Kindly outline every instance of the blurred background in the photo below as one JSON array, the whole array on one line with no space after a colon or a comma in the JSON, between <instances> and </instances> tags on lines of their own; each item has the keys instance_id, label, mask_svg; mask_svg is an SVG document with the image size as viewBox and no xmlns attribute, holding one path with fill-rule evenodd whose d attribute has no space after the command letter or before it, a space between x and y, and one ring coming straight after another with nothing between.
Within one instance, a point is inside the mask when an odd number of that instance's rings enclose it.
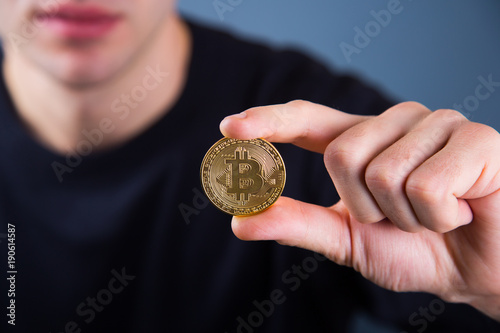
<instances>
[{"instance_id":1,"label":"blurred background","mask_svg":"<svg viewBox=\"0 0 500 333\"><path fill-rule=\"evenodd\" d=\"M231 31L237 35L280 47L293 47L302 50L337 70L351 73L368 81L398 101L413 100L423 103L431 109L446 108L458 109L471 120L487 124L500 131L500 0L471 1L467 0L370 0L317 0L309 1L301 0L179 0L179 9L187 16L207 24Z\"/></svg>"},{"instance_id":2,"label":"blurred background","mask_svg":"<svg viewBox=\"0 0 500 333\"><path fill-rule=\"evenodd\" d=\"M467 0L353 0L349 1L321 0L179 0L179 8L184 15L203 23L229 31L237 35L278 47L290 47L297 48L323 62L338 71L349 72L367 81L398 101L413 100L423 103L431 109L446 108L458 109L470 120L487 124L500 131L500 0L471 1ZM399 332L389 326L377 322L366 314L360 313L352 323L351 332L362 333Z\"/></svg>"}]
</instances>

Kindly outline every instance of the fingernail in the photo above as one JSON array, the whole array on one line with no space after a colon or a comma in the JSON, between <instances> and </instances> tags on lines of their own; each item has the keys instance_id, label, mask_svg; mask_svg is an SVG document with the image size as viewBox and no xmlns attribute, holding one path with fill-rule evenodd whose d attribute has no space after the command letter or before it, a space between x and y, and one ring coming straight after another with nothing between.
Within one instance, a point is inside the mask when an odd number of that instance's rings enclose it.
<instances>
[{"instance_id":1,"label":"fingernail","mask_svg":"<svg viewBox=\"0 0 500 333\"><path fill-rule=\"evenodd\" d=\"M247 116L246 112L240 112L242 113L232 115L226 117L221 121L220 126L221 129L225 129L225 128L230 120L230 118L234 118L243 119L247 117Z\"/></svg>"},{"instance_id":2,"label":"fingernail","mask_svg":"<svg viewBox=\"0 0 500 333\"><path fill-rule=\"evenodd\" d=\"M246 112L242 112L238 114L234 114L226 117L221 121L221 126L224 122L225 124L230 118L234 118L243 119L247 117L247 116Z\"/></svg>"}]
</instances>

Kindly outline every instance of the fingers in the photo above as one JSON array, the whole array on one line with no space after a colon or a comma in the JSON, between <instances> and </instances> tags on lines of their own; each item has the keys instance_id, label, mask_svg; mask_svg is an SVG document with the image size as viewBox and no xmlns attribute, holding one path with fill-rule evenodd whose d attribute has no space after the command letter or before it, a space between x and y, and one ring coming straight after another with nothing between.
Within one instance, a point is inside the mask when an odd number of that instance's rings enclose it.
<instances>
[{"instance_id":1,"label":"fingers","mask_svg":"<svg viewBox=\"0 0 500 333\"><path fill-rule=\"evenodd\" d=\"M377 196L377 201L389 219L401 229L409 231L417 231L424 227L439 232L446 232L454 229L459 226L470 222L471 215L464 200L461 205L450 191L450 183L436 183L436 177L439 173L439 167L428 167L427 161L437 154L447 143L456 126L467 120L460 113L450 110L441 110L433 113L413 130L372 161L368 167L366 176L369 189ZM434 225L418 218L437 208L441 211L440 215L447 218L434 221ZM440 160L449 166L457 161L456 156L451 160ZM425 213L421 209L425 201L429 212ZM430 197L439 201L430 203ZM434 185L440 186L439 190ZM432 189L427 188L431 185Z\"/></svg>"},{"instance_id":2,"label":"fingers","mask_svg":"<svg viewBox=\"0 0 500 333\"><path fill-rule=\"evenodd\" d=\"M418 168L411 173L406 183L406 192L419 222L428 229L438 232L444 233L471 222L473 218L474 199L484 198L493 194L500 188L500 177L497 172L500 168L500 157L498 153L498 147L500 147L500 135L490 127L484 125L466 121L462 121L454 130L450 136L445 147L428 159ZM496 220L497 216L490 216L487 220ZM481 216L479 209L474 215ZM472 201L470 207L465 199ZM498 214L498 206L494 214Z\"/></svg>"},{"instance_id":3,"label":"fingers","mask_svg":"<svg viewBox=\"0 0 500 333\"><path fill-rule=\"evenodd\" d=\"M340 134L349 128L369 118L365 116L351 115L314 103L299 100L284 104L253 108L245 111L240 114L227 117L220 123L220 129L224 136L242 139L264 138L273 142L292 143L300 147L313 151L323 153L327 145Z\"/></svg>"},{"instance_id":4,"label":"fingers","mask_svg":"<svg viewBox=\"0 0 500 333\"><path fill-rule=\"evenodd\" d=\"M351 257L350 234L348 224L348 213L341 214L332 209L309 204L285 197L281 197L276 203L264 212L248 217L233 217L232 228L235 235L242 240L275 240L284 245L295 246L308 249L325 255L339 264L351 265Z\"/></svg>"},{"instance_id":5,"label":"fingers","mask_svg":"<svg viewBox=\"0 0 500 333\"><path fill-rule=\"evenodd\" d=\"M451 134L456 123L465 120L463 116L450 110L426 113L426 117L407 134L386 149L371 160L366 169L365 177L368 188L375 198L378 206L388 218L402 230L414 232L421 230L422 225L415 214L411 203L407 195L407 190L412 188L405 185L411 173L443 147Z\"/></svg>"},{"instance_id":6,"label":"fingers","mask_svg":"<svg viewBox=\"0 0 500 333\"><path fill-rule=\"evenodd\" d=\"M354 116L316 104L302 101L295 101L287 104L250 109L239 115L228 117L221 124L221 131L227 136L245 139L263 137L271 141L293 143L304 148L324 153L325 164L345 206L354 219L363 223L373 223L387 218L400 229L415 232L426 228L440 233L444 233L471 222L473 210L466 200L472 200L491 194L500 187L500 155L497 150L500 145L499 134L487 126L471 123L456 111L444 110L432 112L420 104L412 102L402 103L388 110L378 117L368 117ZM286 232L286 242L301 243L296 239L287 237L301 234L296 229L265 229L276 233L262 236L271 239L281 239L282 234L275 232ZM245 238L246 232L259 233L260 226L255 224L244 225L236 221L234 226L240 237ZM288 203L287 207L297 214L304 214L305 205ZM278 205L264 215L277 214ZM323 212L322 218L332 213L328 210ZM282 216L290 216L289 212L282 210ZM318 226L320 231L327 227L311 223ZM272 215L279 221L281 217Z\"/></svg>"},{"instance_id":7,"label":"fingers","mask_svg":"<svg viewBox=\"0 0 500 333\"><path fill-rule=\"evenodd\" d=\"M397 218L398 210L392 210L386 211L386 207L393 208L386 204L387 200L397 200L396 205L401 205L407 210L411 208L407 201L399 196L406 197L400 188L405 179L394 175L393 164L402 163L400 159L384 153L384 150L391 150L390 146L401 138L430 113L428 109L418 103L403 103L390 109L378 117L369 120L355 126L342 134L328 146L324 156L325 164L344 204L348 207L350 213L355 219L364 223L371 223L379 221L386 217ZM378 191L372 191L368 187L365 177L366 172L370 177L373 172L368 172L367 168L371 161L382 153L384 157L378 164L383 166L384 170L376 165L372 168L385 171L381 175L377 174L376 182L380 180L381 186L373 187ZM418 230L419 226L418 222L412 220L410 226L413 228L404 228L404 230ZM385 187L389 187L392 192L387 192ZM391 220L400 222L397 219ZM403 158L407 160L408 156Z\"/></svg>"},{"instance_id":8,"label":"fingers","mask_svg":"<svg viewBox=\"0 0 500 333\"><path fill-rule=\"evenodd\" d=\"M429 115L411 131L374 158L367 167L365 177L368 189L375 199L380 210L399 228L406 231L420 231L422 227L440 233L445 233L471 222L473 217L472 211L465 199L477 198L491 194L500 184L492 185L492 181L500 167L496 151L500 145L499 133L486 126L470 122L458 112L450 110L439 110ZM489 169L485 170L485 165L490 165ZM484 189L490 186L490 192Z\"/></svg>"}]
</instances>

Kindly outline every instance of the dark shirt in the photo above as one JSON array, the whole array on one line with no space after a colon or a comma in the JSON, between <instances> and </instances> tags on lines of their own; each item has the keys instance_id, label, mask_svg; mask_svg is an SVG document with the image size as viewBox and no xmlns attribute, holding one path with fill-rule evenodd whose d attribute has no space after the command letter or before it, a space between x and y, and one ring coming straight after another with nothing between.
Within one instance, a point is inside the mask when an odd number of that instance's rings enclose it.
<instances>
[{"instance_id":1,"label":"dark shirt","mask_svg":"<svg viewBox=\"0 0 500 333\"><path fill-rule=\"evenodd\" d=\"M297 52L271 50L191 23L193 50L187 83L181 96L172 109L142 134L111 150L87 154L99 143L99 133L92 132L87 143L81 143L81 156L63 156L52 152L33 140L20 121L2 79L0 83L0 233L7 233L7 222L15 226L15 302L16 326L7 325L7 278L1 279L2 325L14 332L273 332L344 332L352 313L362 309L411 333L426 326L426 332L485 332L493 322L469 307L442 303L433 296L424 294L399 294L383 290L362 279L354 270L339 266L305 250L281 246L272 241L242 242L231 233L230 217L214 208L200 191L199 168L204 154L221 136L217 125L226 116L255 106L287 102L294 99L305 99L355 114L378 114L393 104L375 91L352 77L339 75ZM331 205L339 199L323 165L322 156L288 145L277 145L287 166L287 182L284 195L322 205ZM122 102L109 107L116 112L141 112L139 102L134 110ZM1 237L2 275L7 271L7 240ZM419 309L430 307L433 312L422 314ZM276 122L287 122L277 115ZM120 126L119 121L107 126Z\"/></svg>"}]
</instances>

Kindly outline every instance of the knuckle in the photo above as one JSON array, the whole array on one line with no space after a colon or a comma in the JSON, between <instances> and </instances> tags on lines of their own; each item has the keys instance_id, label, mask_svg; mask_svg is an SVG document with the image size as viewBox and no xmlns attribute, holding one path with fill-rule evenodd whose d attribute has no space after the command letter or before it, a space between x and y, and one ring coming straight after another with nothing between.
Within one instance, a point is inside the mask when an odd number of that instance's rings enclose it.
<instances>
[{"instance_id":1,"label":"knuckle","mask_svg":"<svg viewBox=\"0 0 500 333\"><path fill-rule=\"evenodd\" d=\"M432 116L438 119L443 122L455 124L459 124L464 122L468 122L468 120L463 114L458 111L450 109L438 109L432 113Z\"/></svg>"},{"instance_id":2,"label":"knuckle","mask_svg":"<svg viewBox=\"0 0 500 333\"><path fill-rule=\"evenodd\" d=\"M426 177L418 175L410 175L406 183L405 190L410 202L417 203L418 206L425 207L435 207L430 209L436 209L436 203L443 202L446 202L446 193L442 191L446 188L438 181L432 177ZM431 214L429 218L425 220L420 220L420 222L425 228L438 233L446 233L458 227L457 220L449 216L438 214Z\"/></svg>"},{"instance_id":3,"label":"knuckle","mask_svg":"<svg viewBox=\"0 0 500 333\"><path fill-rule=\"evenodd\" d=\"M346 141L337 139L328 145L327 149L325 151L324 158L325 164L329 167L337 169L347 170L351 170L358 169L364 162L364 154L360 149L356 149L356 145Z\"/></svg>"},{"instance_id":4,"label":"knuckle","mask_svg":"<svg viewBox=\"0 0 500 333\"><path fill-rule=\"evenodd\" d=\"M394 168L387 165L376 164L370 163L365 173L365 179L368 189L373 192L378 192L382 191L387 192L393 192L395 188L400 188L402 179L401 176L394 172Z\"/></svg>"},{"instance_id":5,"label":"knuckle","mask_svg":"<svg viewBox=\"0 0 500 333\"><path fill-rule=\"evenodd\" d=\"M408 101L397 104L390 109L388 110L399 112L409 112L415 110L417 110L423 112L430 113L430 111L427 107L420 103L413 101Z\"/></svg>"},{"instance_id":6,"label":"knuckle","mask_svg":"<svg viewBox=\"0 0 500 333\"><path fill-rule=\"evenodd\" d=\"M484 138L483 142L489 143L489 145L494 151L498 151L498 149L500 146L500 134L498 131L491 127L486 125L480 124L478 124L480 127L482 134Z\"/></svg>"},{"instance_id":7,"label":"knuckle","mask_svg":"<svg viewBox=\"0 0 500 333\"><path fill-rule=\"evenodd\" d=\"M297 133L296 138L293 143L297 142L299 140L308 136L311 130L311 111L314 107L314 103L304 100L298 99L286 103L282 114L277 116L280 118L282 126L295 128ZM298 118L302 121L297 122ZM296 121L292 121L293 118Z\"/></svg>"},{"instance_id":8,"label":"knuckle","mask_svg":"<svg viewBox=\"0 0 500 333\"><path fill-rule=\"evenodd\" d=\"M475 127L477 131L489 138L498 140L500 137L500 135L498 131L491 127L487 125L479 123L475 123L471 122L471 126L474 126L474 129Z\"/></svg>"},{"instance_id":9,"label":"knuckle","mask_svg":"<svg viewBox=\"0 0 500 333\"><path fill-rule=\"evenodd\" d=\"M426 177L412 173L408 178L406 183L405 188L406 193L411 201L416 201L424 203L432 203L439 199L441 195L441 191L439 187L439 183L435 181L430 177Z\"/></svg>"},{"instance_id":10,"label":"knuckle","mask_svg":"<svg viewBox=\"0 0 500 333\"><path fill-rule=\"evenodd\" d=\"M470 140L471 137L478 139L478 142L490 142L496 144L500 143L500 134L493 128L484 124L472 122L469 122L462 127L461 130L465 138Z\"/></svg>"},{"instance_id":11,"label":"knuckle","mask_svg":"<svg viewBox=\"0 0 500 333\"><path fill-rule=\"evenodd\" d=\"M286 106L297 110L302 111L311 107L312 103L308 101L299 99L295 99L297 100L288 101L290 102L286 103Z\"/></svg>"}]
</instances>

